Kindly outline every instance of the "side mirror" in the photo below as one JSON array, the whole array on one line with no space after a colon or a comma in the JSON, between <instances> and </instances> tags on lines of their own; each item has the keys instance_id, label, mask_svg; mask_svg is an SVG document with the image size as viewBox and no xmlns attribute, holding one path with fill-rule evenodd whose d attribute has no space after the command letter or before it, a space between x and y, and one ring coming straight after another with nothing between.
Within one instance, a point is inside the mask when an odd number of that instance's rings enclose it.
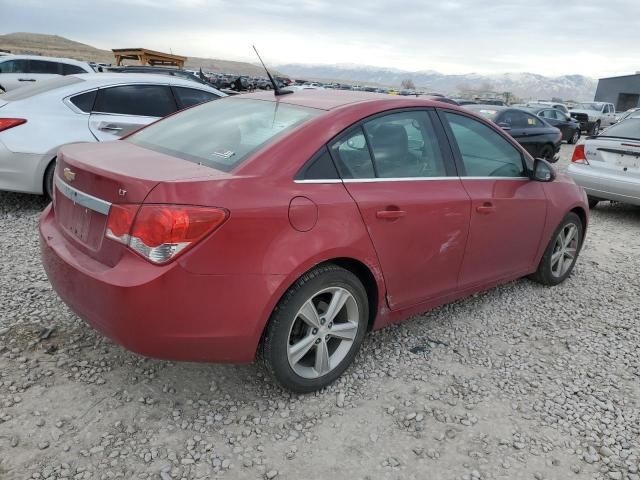
<instances>
[{"instance_id":1,"label":"side mirror","mask_svg":"<svg viewBox=\"0 0 640 480\"><path fill-rule=\"evenodd\" d=\"M551 165L545 159L539 158L535 158L531 177L533 180L541 182L552 182L555 178L555 173Z\"/></svg>"},{"instance_id":2,"label":"side mirror","mask_svg":"<svg viewBox=\"0 0 640 480\"><path fill-rule=\"evenodd\" d=\"M511 125L505 122L501 122L497 125L500 126L503 130L507 131L511 130Z\"/></svg>"}]
</instances>

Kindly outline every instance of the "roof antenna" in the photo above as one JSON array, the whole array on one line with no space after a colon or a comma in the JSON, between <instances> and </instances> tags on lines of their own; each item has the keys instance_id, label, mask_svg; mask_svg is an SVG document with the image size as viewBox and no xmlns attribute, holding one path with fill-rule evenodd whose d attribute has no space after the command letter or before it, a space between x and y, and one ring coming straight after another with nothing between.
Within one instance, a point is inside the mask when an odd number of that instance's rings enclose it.
<instances>
[{"instance_id":1,"label":"roof antenna","mask_svg":"<svg viewBox=\"0 0 640 480\"><path fill-rule=\"evenodd\" d=\"M294 93L292 90L281 90L262 60L255 46L252 46L262 65L266 72L271 83L272 84L275 96L279 96Z\"/></svg>"}]
</instances>

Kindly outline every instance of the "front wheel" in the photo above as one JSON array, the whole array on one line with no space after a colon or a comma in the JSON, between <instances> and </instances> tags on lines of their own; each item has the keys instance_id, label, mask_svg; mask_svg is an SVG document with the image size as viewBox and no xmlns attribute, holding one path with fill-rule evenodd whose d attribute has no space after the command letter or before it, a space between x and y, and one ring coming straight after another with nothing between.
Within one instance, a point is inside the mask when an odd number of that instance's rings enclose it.
<instances>
[{"instance_id":1,"label":"front wheel","mask_svg":"<svg viewBox=\"0 0 640 480\"><path fill-rule=\"evenodd\" d=\"M591 136L596 136L599 134L600 130L600 125L599 123L595 123L592 128L591 132L590 133Z\"/></svg>"},{"instance_id":2,"label":"front wheel","mask_svg":"<svg viewBox=\"0 0 640 480\"><path fill-rule=\"evenodd\" d=\"M542 148L540 155L541 157L550 162L554 162L554 148L553 146L549 144L545 144Z\"/></svg>"},{"instance_id":3,"label":"front wheel","mask_svg":"<svg viewBox=\"0 0 640 480\"><path fill-rule=\"evenodd\" d=\"M358 278L351 272L332 264L317 267L303 275L287 292L274 310L263 340L263 358L267 368L275 379L286 388L298 393L307 393L323 388L335 381L352 363L366 333L368 320L368 304L366 291Z\"/></svg>"},{"instance_id":4,"label":"front wheel","mask_svg":"<svg viewBox=\"0 0 640 480\"><path fill-rule=\"evenodd\" d=\"M575 265L582 244L583 236L583 224L579 217L574 213L570 212L564 218L555 231L544 253L537 270L530 278L544 285L553 286L562 283L571 273Z\"/></svg>"}]
</instances>

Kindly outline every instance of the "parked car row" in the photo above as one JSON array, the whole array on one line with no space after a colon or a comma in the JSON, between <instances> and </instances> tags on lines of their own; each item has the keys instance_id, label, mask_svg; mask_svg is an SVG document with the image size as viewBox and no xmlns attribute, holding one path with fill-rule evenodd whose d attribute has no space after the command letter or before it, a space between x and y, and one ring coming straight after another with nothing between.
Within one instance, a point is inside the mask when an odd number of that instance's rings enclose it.
<instances>
[{"instance_id":1,"label":"parked car row","mask_svg":"<svg viewBox=\"0 0 640 480\"><path fill-rule=\"evenodd\" d=\"M81 142L98 142L117 139L178 110L225 96L225 94L209 86L173 76L128 73L130 74L103 73L64 76L40 82L32 86L12 90L0 97L0 189L30 193L52 195L54 172L58 150L62 145Z\"/></svg>"}]
</instances>

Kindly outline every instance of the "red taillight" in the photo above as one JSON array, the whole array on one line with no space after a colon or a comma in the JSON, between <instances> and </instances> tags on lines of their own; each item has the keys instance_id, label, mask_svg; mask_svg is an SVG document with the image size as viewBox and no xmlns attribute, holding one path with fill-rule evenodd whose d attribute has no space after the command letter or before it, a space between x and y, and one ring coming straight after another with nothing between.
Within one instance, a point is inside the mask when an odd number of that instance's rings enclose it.
<instances>
[{"instance_id":1,"label":"red taillight","mask_svg":"<svg viewBox=\"0 0 640 480\"><path fill-rule=\"evenodd\" d=\"M588 162L585 155L585 146L584 144L580 144L575 147L571 161L577 163L588 164Z\"/></svg>"},{"instance_id":2,"label":"red taillight","mask_svg":"<svg viewBox=\"0 0 640 480\"><path fill-rule=\"evenodd\" d=\"M172 205L112 205L108 216L106 237L126 245L150 261L157 264L166 263L219 227L227 219L227 211L219 208Z\"/></svg>"},{"instance_id":3,"label":"red taillight","mask_svg":"<svg viewBox=\"0 0 640 480\"><path fill-rule=\"evenodd\" d=\"M26 123L27 121L26 119L16 118L0 118L0 132Z\"/></svg>"}]
</instances>

